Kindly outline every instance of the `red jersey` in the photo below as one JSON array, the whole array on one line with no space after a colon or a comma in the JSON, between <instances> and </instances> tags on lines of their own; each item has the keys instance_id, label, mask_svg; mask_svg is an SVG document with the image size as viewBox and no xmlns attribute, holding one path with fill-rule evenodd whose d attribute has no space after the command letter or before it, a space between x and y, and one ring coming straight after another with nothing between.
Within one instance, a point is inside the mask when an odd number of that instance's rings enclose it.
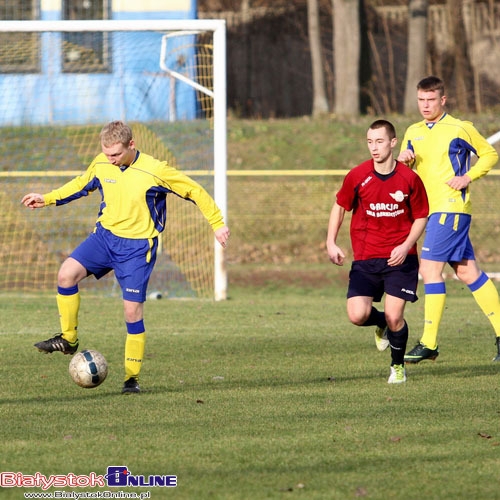
<instances>
[{"instance_id":1,"label":"red jersey","mask_svg":"<svg viewBox=\"0 0 500 500\"><path fill-rule=\"evenodd\" d=\"M392 250L406 240L415 219L427 217L429 212L429 204L424 186L419 176L412 170L402 163L397 162L395 168L390 174L384 175L376 173L373 160L368 160L353 168L346 176L336 198L338 204L347 211L352 211L350 230L351 243L355 260L365 260L375 258L389 258ZM417 254L417 248L416 243L408 254Z\"/></svg>"}]
</instances>

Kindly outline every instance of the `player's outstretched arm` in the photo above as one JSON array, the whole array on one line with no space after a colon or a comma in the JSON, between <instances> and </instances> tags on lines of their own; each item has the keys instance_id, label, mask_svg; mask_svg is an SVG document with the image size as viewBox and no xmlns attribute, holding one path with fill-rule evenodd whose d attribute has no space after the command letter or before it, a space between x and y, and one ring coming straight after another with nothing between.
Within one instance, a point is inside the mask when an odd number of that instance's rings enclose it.
<instances>
[{"instance_id":1,"label":"player's outstretched arm","mask_svg":"<svg viewBox=\"0 0 500 500\"><path fill-rule=\"evenodd\" d=\"M223 226L223 227L217 229L214 233L217 240L224 248L228 245L227 244L230 234L230 230L227 226Z\"/></svg>"},{"instance_id":2,"label":"player's outstretched arm","mask_svg":"<svg viewBox=\"0 0 500 500\"><path fill-rule=\"evenodd\" d=\"M32 209L41 208L45 206L45 201L43 195L36 193L29 193L22 198L21 203L25 205L28 208Z\"/></svg>"}]
</instances>

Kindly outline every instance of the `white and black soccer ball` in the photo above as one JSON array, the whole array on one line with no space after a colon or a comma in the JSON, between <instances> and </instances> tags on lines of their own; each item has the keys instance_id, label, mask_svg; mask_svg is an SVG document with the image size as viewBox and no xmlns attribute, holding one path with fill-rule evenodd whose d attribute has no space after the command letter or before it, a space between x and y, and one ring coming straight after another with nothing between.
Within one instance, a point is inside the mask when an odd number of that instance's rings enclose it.
<instances>
[{"instance_id":1,"label":"white and black soccer ball","mask_svg":"<svg viewBox=\"0 0 500 500\"><path fill-rule=\"evenodd\" d=\"M108 365L104 356L99 351L88 349L78 352L73 356L69 365L69 374L74 382L81 387L86 388L93 388L98 386L104 382L108 373Z\"/></svg>"}]
</instances>

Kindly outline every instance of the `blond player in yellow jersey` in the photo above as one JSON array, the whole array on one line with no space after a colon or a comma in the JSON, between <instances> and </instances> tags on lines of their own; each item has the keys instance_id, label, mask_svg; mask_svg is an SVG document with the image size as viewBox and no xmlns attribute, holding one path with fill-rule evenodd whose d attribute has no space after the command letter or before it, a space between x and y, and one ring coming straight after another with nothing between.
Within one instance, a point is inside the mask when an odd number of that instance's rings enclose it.
<instances>
[{"instance_id":1,"label":"blond player in yellow jersey","mask_svg":"<svg viewBox=\"0 0 500 500\"><path fill-rule=\"evenodd\" d=\"M99 189L101 200L98 217L94 231L71 254L62 264L58 274L57 304L60 317L61 333L49 339L34 344L40 351L48 353L59 351L65 354L75 354L79 344L77 333L80 299L78 283L88 276L93 275L98 279L113 270L122 291L127 336L125 346L125 380L122 393L140 393L139 379L145 348L145 329L143 315L148 282L155 263L158 245L158 235L164 230L166 221L166 196L171 193L195 203L213 228L215 237L222 246L226 246L230 233L224 222L221 212L210 195L197 183L166 163L137 150L130 127L122 122L114 121L105 126L100 133L102 153L95 158L84 173L60 187L46 194L30 193L23 197L22 202L27 208L36 209L51 205L61 206Z\"/></svg>"},{"instance_id":2,"label":"blond player in yellow jersey","mask_svg":"<svg viewBox=\"0 0 500 500\"><path fill-rule=\"evenodd\" d=\"M417 102L423 120L410 126L406 131L398 159L415 169L425 185L430 205L430 213L421 253L420 273L424 282L425 297L423 334L418 344L405 355L405 363L417 363L426 359L435 359L439 354L437 339L446 297L446 285L441 275L447 262L454 270L458 279L467 285L481 309L492 324L496 337L497 353L493 361L500 361L500 303L498 291L490 279L478 266L469 235L471 221L470 184L488 173L498 160L498 153L475 128L472 123L454 118L445 111L446 98L443 81L434 76L428 76L417 84ZM478 158L476 163L471 162L474 156Z\"/></svg>"}]
</instances>

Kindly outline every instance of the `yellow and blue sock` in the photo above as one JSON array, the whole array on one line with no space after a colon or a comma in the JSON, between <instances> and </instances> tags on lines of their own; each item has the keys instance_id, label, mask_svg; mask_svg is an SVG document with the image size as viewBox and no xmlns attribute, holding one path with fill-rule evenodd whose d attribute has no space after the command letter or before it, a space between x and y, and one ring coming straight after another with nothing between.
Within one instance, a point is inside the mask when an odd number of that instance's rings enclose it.
<instances>
[{"instance_id":1,"label":"yellow and blue sock","mask_svg":"<svg viewBox=\"0 0 500 500\"><path fill-rule=\"evenodd\" d=\"M477 303L492 325L496 336L500 338L500 300L498 292L495 286L485 273L482 271L480 277L473 283L468 286Z\"/></svg>"},{"instance_id":2,"label":"yellow and blue sock","mask_svg":"<svg viewBox=\"0 0 500 500\"><path fill-rule=\"evenodd\" d=\"M74 344L77 340L78 318L80 303L80 297L78 285L66 288L62 287L58 287L58 292L56 298L59 314L62 337L71 344Z\"/></svg>"},{"instance_id":3,"label":"yellow and blue sock","mask_svg":"<svg viewBox=\"0 0 500 500\"><path fill-rule=\"evenodd\" d=\"M420 342L430 349L437 349L437 341L438 331L444 309L446 297L446 286L444 282L425 284L424 287L425 294L424 317L424 325L423 334Z\"/></svg>"},{"instance_id":4,"label":"yellow and blue sock","mask_svg":"<svg viewBox=\"0 0 500 500\"><path fill-rule=\"evenodd\" d=\"M143 319L138 321L133 323L126 323L127 327L127 336L125 346L125 381L132 377L138 379L142 366L145 348L145 342L146 336Z\"/></svg>"}]
</instances>

